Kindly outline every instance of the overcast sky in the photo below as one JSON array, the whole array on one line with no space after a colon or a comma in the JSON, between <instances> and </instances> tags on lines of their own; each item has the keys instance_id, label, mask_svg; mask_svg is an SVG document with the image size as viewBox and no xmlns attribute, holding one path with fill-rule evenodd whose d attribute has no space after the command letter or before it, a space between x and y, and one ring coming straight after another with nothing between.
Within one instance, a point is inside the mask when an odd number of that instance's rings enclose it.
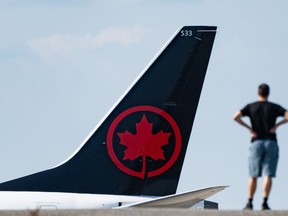
<instances>
[{"instance_id":1,"label":"overcast sky","mask_svg":"<svg viewBox=\"0 0 288 216\"><path fill-rule=\"evenodd\" d=\"M288 29L288 1L284 0L216 0L145 0L49 0L0 0L0 163L0 182L29 174L55 166L71 155L111 107L176 30L185 25L216 25L218 29L191 137L186 159L180 181L178 192L219 185L227 185L231 187L208 199L219 203L221 209L242 209L246 203L248 174L247 161L250 140L248 131L232 121L233 114L247 103L257 99L257 88L260 83L267 82L271 88L270 100L279 103L287 108ZM280 161L269 202L272 209L278 210L287 209L288 153L288 124L278 129L278 137L280 148ZM254 201L256 209L260 209L262 199L261 190L262 179L259 179L259 185Z\"/></svg>"}]
</instances>

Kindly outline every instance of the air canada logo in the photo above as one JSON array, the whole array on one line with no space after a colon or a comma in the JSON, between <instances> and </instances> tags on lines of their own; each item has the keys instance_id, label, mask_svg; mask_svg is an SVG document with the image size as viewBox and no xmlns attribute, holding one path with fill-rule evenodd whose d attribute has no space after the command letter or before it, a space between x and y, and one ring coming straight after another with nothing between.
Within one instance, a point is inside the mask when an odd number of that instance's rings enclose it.
<instances>
[{"instance_id":1,"label":"air canada logo","mask_svg":"<svg viewBox=\"0 0 288 216\"><path fill-rule=\"evenodd\" d=\"M107 147L109 155L114 164L121 170L127 174L144 179L146 177L151 177L159 175L167 171L176 161L180 153L182 142L180 130L174 119L165 111L152 106L135 106L124 111L115 118L108 131L107 138Z\"/></svg>"}]
</instances>

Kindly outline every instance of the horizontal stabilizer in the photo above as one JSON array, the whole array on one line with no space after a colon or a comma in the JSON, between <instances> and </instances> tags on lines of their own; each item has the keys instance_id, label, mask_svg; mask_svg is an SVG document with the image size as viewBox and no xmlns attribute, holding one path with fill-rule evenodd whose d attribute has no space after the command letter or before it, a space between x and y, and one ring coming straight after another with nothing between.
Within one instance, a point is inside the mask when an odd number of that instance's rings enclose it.
<instances>
[{"instance_id":1,"label":"horizontal stabilizer","mask_svg":"<svg viewBox=\"0 0 288 216\"><path fill-rule=\"evenodd\" d=\"M132 204L130 205L126 205L119 208L134 207L141 207L162 208L160 207L169 208L189 208L207 198L225 189L228 186L216 186L193 191L187 192L171 195L166 196L151 200Z\"/></svg>"}]
</instances>

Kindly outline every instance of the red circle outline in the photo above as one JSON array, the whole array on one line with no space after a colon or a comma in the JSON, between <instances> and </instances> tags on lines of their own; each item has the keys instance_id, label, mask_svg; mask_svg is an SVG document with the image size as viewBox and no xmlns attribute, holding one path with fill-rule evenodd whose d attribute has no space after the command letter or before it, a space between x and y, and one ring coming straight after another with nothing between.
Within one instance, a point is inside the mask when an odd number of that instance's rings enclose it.
<instances>
[{"instance_id":1,"label":"red circle outline","mask_svg":"<svg viewBox=\"0 0 288 216\"><path fill-rule=\"evenodd\" d=\"M135 112L144 111L148 111L153 112L158 114L167 120L172 127L173 130L175 135L175 149L169 161L160 168L156 170L148 172L148 177L151 177L159 175L166 171L174 164L178 157L179 156L182 144L182 139L179 127L178 126L174 119L166 112L156 107L150 106L135 106L124 111L115 118L110 127L107 134L107 145L108 153L110 157L116 166L121 170L127 174L130 175L141 178L144 178L144 174L141 172L137 172L123 165L119 160L116 155L113 148L113 138L114 132L118 124L127 116Z\"/></svg>"}]
</instances>

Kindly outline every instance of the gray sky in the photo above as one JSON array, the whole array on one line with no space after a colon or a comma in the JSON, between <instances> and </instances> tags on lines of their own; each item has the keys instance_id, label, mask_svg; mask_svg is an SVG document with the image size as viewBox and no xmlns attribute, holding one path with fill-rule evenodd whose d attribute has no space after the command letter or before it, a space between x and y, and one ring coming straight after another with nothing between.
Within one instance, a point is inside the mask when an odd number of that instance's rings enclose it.
<instances>
[{"instance_id":1,"label":"gray sky","mask_svg":"<svg viewBox=\"0 0 288 216\"><path fill-rule=\"evenodd\" d=\"M248 149L250 144L248 131L232 121L232 115L249 102L256 100L257 86L263 82L267 82L271 88L270 100L288 108L287 95L288 39L288 1L284 0L269 1L233 0L165 0L148 1L140 0L49 0L0 0L0 7L0 159L0 182L29 174L55 166L71 155L115 102L177 29L185 25L212 25L219 26L203 89L178 190L179 192L219 185L230 185L227 189L209 199L219 203L221 209L242 209L247 200L247 184L248 176L247 165ZM287 209L288 125L278 129L278 137L280 148L280 161L269 202L273 210ZM255 208L259 209L262 201L261 188L262 179L259 179L259 184L255 199Z\"/></svg>"}]
</instances>

